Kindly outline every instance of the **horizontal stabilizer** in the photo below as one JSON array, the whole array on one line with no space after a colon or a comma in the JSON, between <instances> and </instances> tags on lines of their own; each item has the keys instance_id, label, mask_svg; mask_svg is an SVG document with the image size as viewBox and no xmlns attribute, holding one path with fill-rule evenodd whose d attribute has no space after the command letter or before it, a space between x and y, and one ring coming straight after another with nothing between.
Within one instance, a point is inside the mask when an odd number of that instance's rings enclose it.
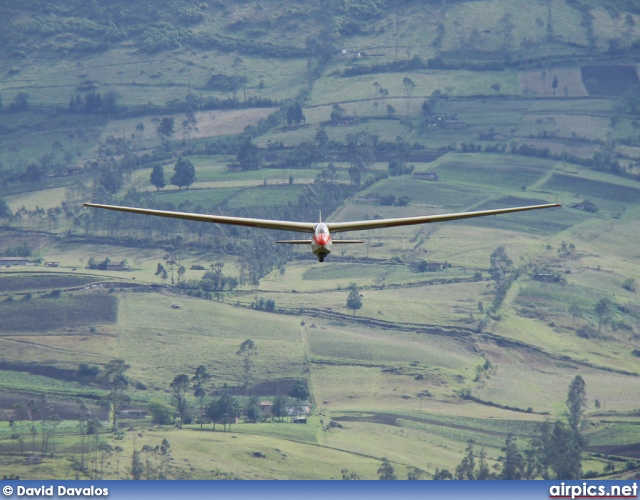
<instances>
[{"instance_id":1,"label":"horizontal stabilizer","mask_svg":"<svg viewBox=\"0 0 640 500\"><path fill-rule=\"evenodd\" d=\"M332 238L332 243L335 244L358 244L365 243L365 241L361 240L333 240Z\"/></svg>"},{"instance_id":2,"label":"horizontal stabilizer","mask_svg":"<svg viewBox=\"0 0 640 500\"><path fill-rule=\"evenodd\" d=\"M312 242L312 240L280 240L282 241L278 241L275 243L288 244L311 244Z\"/></svg>"}]
</instances>

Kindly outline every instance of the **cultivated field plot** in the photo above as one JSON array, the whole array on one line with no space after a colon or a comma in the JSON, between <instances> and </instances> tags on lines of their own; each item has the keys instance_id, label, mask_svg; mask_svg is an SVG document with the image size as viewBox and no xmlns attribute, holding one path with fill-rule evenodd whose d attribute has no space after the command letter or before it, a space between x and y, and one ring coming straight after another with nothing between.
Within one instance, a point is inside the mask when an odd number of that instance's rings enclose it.
<instances>
[{"instance_id":1,"label":"cultivated field plot","mask_svg":"<svg viewBox=\"0 0 640 500\"><path fill-rule=\"evenodd\" d=\"M511 362L505 359L491 376L490 382L478 386L473 392L476 397L502 404L523 408L532 407L534 411L556 413L565 407L563 398L550 398L549 395L564 395L565 388L575 376L575 368L562 363L544 363L523 352L513 353ZM589 388L590 395L587 412L595 411L594 400L607 400L609 408L614 408L618 411L631 411L637 408L637 401L629 397L637 386L637 377L614 374L603 376L605 372L584 367L579 367L580 372ZM515 391L514 381L517 381L523 391Z\"/></svg>"},{"instance_id":2,"label":"cultivated field plot","mask_svg":"<svg viewBox=\"0 0 640 500\"><path fill-rule=\"evenodd\" d=\"M295 184L291 185L285 185L265 186L255 189L242 190L227 201L226 206L233 209L256 207L268 207L285 206L290 202L296 202L302 193L304 186Z\"/></svg>"},{"instance_id":3,"label":"cultivated field plot","mask_svg":"<svg viewBox=\"0 0 640 500\"><path fill-rule=\"evenodd\" d=\"M300 331L299 318L282 315L270 315L241 308L235 308L200 299L141 293L127 293L120 299L119 318L117 327L118 341L117 355L121 356L132 365L131 374L151 387L165 391L178 370L192 373L200 363L210 367L215 388L225 383L235 385L240 384L241 360L236 354L239 345L249 337L254 341L260 354L256 361L256 379L268 380L300 375L302 371L302 347L300 343ZM177 303L182 309L175 309L170 306ZM170 358L172 363L161 363Z\"/></svg>"},{"instance_id":4,"label":"cultivated field plot","mask_svg":"<svg viewBox=\"0 0 640 500\"><path fill-rule=\"evenodd\" d=\"M556 191L562 191L574 193L582 197L603 199L609 202L614 202L626 204L632 204L637 203L640 198L640 188L636 182L629 182L625 184L617 182L604 182L600 180L592 180L587 178L562 174L553 174L550 179L541 186L541 188Z\"/></svg>"},{"instance_id":5,"label":"cultivated field plot","mask_svg":"<svg viewBox=\"0 0 640 500\"><path fill-rule=\"evenodd\" d=\"M530 114L524 117L518 130L519 134L524 137L531 136L539 136L545 133L559 137L574 138L578 138L589 141L597 141L606 135L609 130L610 122L610 118L605 116L576 115L550 115Z\"/></svg>"},{"instance_id":6,"label":"cultivated field plot","mask_svg":"<svg viewBox=\"0 0 640 500\"><path fill-rule=\"evenodd\" d=\"M519 231L547 236L555 234L583 221L585 217L581 213L561 208L549 208L535 211L501 215L496 217L482 218L460 221L466 225L497 228L506 230ZM548 200L512 197L504 197L478 205L477 210L485 210L550 203L555 203L554 199Z\"/></svg>"},{"instance_id":7,"label":"cultivated field plot","mask_svg":"<svg viewBox=\"0 0 640 500\"><path fill-rule=\"evenodd\" d=\"M431 207L442 207L453 210L462 210L478 203L494 193L484 189L442 182L420 181L405 177L399 178L390 178L376 184L362 195L371 194L376 194L382 197L393 195L397 198L404 196L410 198L410 205L422 204ZM441 169L448 169L449 163Z\"/></svg>"},{"instance_id":8,"label":"cultivated field plot","mask_svg":"<svg viewBox=\"0 0 640 500\"><path fill-rule=\"evenodd\" d=\"M0 275L0 294L5 294L23 291L38 291L56 289L62 289L76 287L80 287L99 280L95 276L85 275L77 275L61 273L52 273L40 274L37 272L28 273L12 272L3 271Z\"/></svg>"},{"instance_id":9,"label":"cultivated field plot","mask_svg":"<svg viewBox=\"0 0 640 500\"><path fill-rule=\"evenodd\" d=\"M215 188L209 189L168 190L154 193L154 197L159 201L163 202L172 203L176 206L187 201L195 207L199 205L205 207L215 207L226 202L242 190L240 188Z\"/></svg>"},{"instance_id":10,"label":"cultivated field plot","mask_svg":"<svg viewBox=\"0 0 640 500\"><path fill-rule=\"evenodd\" d=\"M438 468L456 472L470 440L493 473L504 469L505 439L512 434L524 459L534 466L530 448L542 422L567 421L567 387L579 374L587 384L582 474L603 479L632 478L639 470L620 472L640 457L640 428L638 424L640 236L640 140L633 86L640 85L634 50L640 39L640 17L627 0L532 2L521 0L274 2L162 0L146 20L139 9L84 3L80 9L32 1L26 9L6 8L0 48L0 258L27 254L31 265L0 270L0 468L23 479L131 479L133 451L141 452L143 479L335 479L351 474L376 480L382 457L390 459L399 480L413 474L430 480ZM335 239L363 239L363 245L335 245L323 264L303 245L276 245L273 240L305 236L84 209L82 201L125 204L125 199L170 210L313 221L343 222L558 203L563 207L457 221L335 234ZM116 358L128 364L127 409L144 412L155 399L173 406L167 425L121 413L113 433L105 367ZM254 420L252 404L286 396L291 407L298 380L310 392L296 403L311 408L304 426L286 417ZM234 396L242 414L227 428L206 418L200 430L200 406L225 393ZM180 156L194 163L197 179L186 189L169 183ZM26 454L38 455L45 442L44 399L62 420L49 423L51 449L42 450L43 464L24 465ZM80 437L80 401L88 403L101 432ZM192 376L201 365L211 374L204 402L195 399ZM247 171L240 146L248 140L260 149L261 168ZM179 417L174 379L184 373L189 413ZM153 165L163 165L166 186L160 191L150 181ZM404 161L412 173L393 177L388 167L391 160ZM107 260L126 263L127 270L88 269ZM250 339L257 353L244 360L241 345ZM173 133L161 135L162 118L173 119ZM347 300L355 286L359 304Z\"/></svg>"},{"instance_id":11,"label":"cultivated field plot","mask_svg":"<svg viewBox=\"0 0 640 500\"><path fill-rule=\"evenodd\" d=\"M473 156L466 158L452 158L448 157L439 161L436 171L442 181L468 185L477 185L487 188L492 188L503 192L529 186L537 181L546 174L548 167L538 164L523 164L521 160L510 164L501 158L494 163L485 160L481 163L474 163Z\"/></svg>"},{"instance_id":12,"label":"cultivated field plot","mask_svg":"<svg viewBox=\"0 0 640 500\"><path fill-rule=\"evenodd\" d=\"M546 97L583 97L589 95L583 83L580 68L550 68L548 69L534 70L524 71L520 72L520 83L522 87L522 91L525 96Z\"/></svg>"},{"instance_id":13,"label":"cultivated field plot","mask_svg":"<svg viewBox=\"0 0 640 500\"><path fill-rule=\"evenodd\" d=\"M314 320L315 328L307 328L306 337L310 354L322 358L330 364L330 358L335 360L336 364L370 364L383 367L404 364L411 366L415 376L425 371L427 382L434 368L438 370L447 370L463 373L468 370L475 371L475 365L480 363L481 359L474 353L471 345L463 340L456 340L447 336L422 333L411 333L389 330L366 329L358 325L350 326L347 321L331 322Z\"/></svg>"},{"instance_id":14,"label":"cultivated field plot","mask_svg":"<svg viewBox=\"0 0 640 500\"><path fill-rule=\"evenodd\" d=\"M105 323L113 323L117 320L118 310L118 301L115 296L93 293L74 296L66 296L58 298L52 293L50 298L35 298L0 302L0 313L2 320L0 327L0 333L15 332L42 332L60 329L65 327Z\"/></svg>"}]
</instances>

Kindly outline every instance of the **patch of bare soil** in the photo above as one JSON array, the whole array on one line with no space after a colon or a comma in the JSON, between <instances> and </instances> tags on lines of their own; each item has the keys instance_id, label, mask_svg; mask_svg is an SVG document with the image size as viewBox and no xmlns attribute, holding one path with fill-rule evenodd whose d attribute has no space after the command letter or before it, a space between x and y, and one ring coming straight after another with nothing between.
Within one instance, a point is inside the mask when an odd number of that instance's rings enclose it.
<instances>
[{"instance_id":1,"label":"patch of bare soil","mask_svg":"<svg viewBox=\"0 0 640 500\"><path fill-rule=\"evenodd\" d=\"M193 131L191 135L192 138L201 138L225 135L236 134L243 132L245 127L249 125L256 125L260 119L265 118L274 112L275 108L251 108L249 109L199 112L195 114L197 122L197 130Z\"/></svg>"}]
</instances>

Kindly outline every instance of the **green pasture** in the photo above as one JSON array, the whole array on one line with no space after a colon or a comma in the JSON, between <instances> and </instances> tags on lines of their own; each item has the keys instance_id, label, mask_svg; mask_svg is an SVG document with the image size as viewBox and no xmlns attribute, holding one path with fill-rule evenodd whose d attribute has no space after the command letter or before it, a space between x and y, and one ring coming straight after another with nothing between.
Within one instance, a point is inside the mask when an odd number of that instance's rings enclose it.
<instances>
[{"instance_id":1,"label":"green pasture","mask_svg":"<svg viewBox=\"0 0 640 500\"><path fill-rule=\"evenodd\" d=\"M549 412L559 419L566 410L565 400L566 388L576 375L581 375L585 381L588 400L587 407L587 414L598 411L594 404L595 400L607 400L607 408L616 408L616 411L630 411L637 408L637 402L629 397L637 383L637 377L612 373L583 366L573 366L561 361L546 360L534 354L505 349L502 353L500 365L489 375L490 379L474 388L471 394L483 400L524 409L532 407L535 412ZM509 359L505 359L507 354L510 354Z\"/></svg>"},{"instance_id":2,"label":"green pasture","mask_svg":"<svg viewBox=\"0 0 640 500\"><path fill-rule=\"evenodd\" d=\"M108 323L113 323L117 320L118 302L116 296L94 293L89 294L66 295L59 298L35 297L28 300L24 298L9 302L5 299L0 305L0 314L3 319L0 325L0 332L44 332L72 326Z\"/></svg>"},{"instance_id":3,"label":"green pasture","mask_svg":"<svg viewBox=\"0 0 640 500\"><path fill-rule=\"evenodd\" d=\"M616 422L615 424L611 423L606 424L587 434L589 446L612 446L617 445L621 446L640 443L640 426L633 424L627 424L620 422Z\"/></svg>"},{"instance_id":4,"label":"green pasture","mask_svg":"<svg viewBox=\"0 0 640 500\"><path fill-rule=\"evenodd\" d=\"M375 193L382 197L392 194L398 199L403 196L410 198L410 205L418 204L441 206L450 209L462 211L468 207L476 204L492 194L491 192L482 188L473 187L437 181L438 182L420 180L416 180L410 177L403 177L388 178L368 189L364 194Z\"/></svg>"},{"instance_id":5,"label":"green pasture","mask_svg":"<svg viewBox=\"0 0 640 500\"><path fill-rule=\"evenodd\" d=\"M0 162L7 166L14 166L24 171L28 164L36 161L45 154L52 154L61 161L67 153L70 157L72 166L78 162L79 157L84 156L91 147L96 143L105 124L104 118L91 115L71 115L52 113L43 113L36 110L30 112L12 113L0 113L0 124L3 128L3 146L0 152ZM11 93L4 93L0 84L0 91L2 91L3 103L9 103ZM57 140L63 148L58 149L54 144ZM31 102L35 99L28 90Z\"/></svg>"},{"instance_id":6,"label":"green pasture","mask_svg":"<svg viewBox=\"0 0 640 500\"><path fill-rule=\"evenodd\" d=\"M350 327L349 322L333 322L317 319L309 321L306 330L306 340L311 355L318 356L326 360L333 358L344 361L365 364L369 363L392 366L398 363L406 363L411 365L417 374L430 367L463 372L479 363L478 359L464 343L447 337L424 333L392 332L386 333L382 330L357 326ZM314 324L315 328L309 327Z\"/></svg>"},{"instance_id":7,"label":"green pasture","mask_svg":"<svg viewBox=\"0 0 640 500\"><path fill-rule=\"evenodd\" d=\"M290 202L297 202L302 192L304 186L295 184L291 185L268 185L253 189L246 189L239 192L228 200L226 206L233 209L249 207L268 207L285 206Z\"/></svg>"},{"instance_id":8,"label":"green pasture","mask_svg":"<svg viewBox=\"0 0 640 500\"><path fill-rule=\"evenodd\" d=\"M224 164L224 166L205 168L197 168L197 179L198 183L204 182L221 183L244 181L255 181L255 186L259 186L265 179L269 182L281 184L288 184L290 176L293 176L295 185L296 179L314 180L320 169L279 169L263 168L259 170L255 170L242 172L230 172Z\"/></svg>"},{"instance_id":9,"label":"green pasture","mask_svg":"<svg viewBox=\"0 0 640 500\"><path fill-rule=\"evenodd\" d=\"M591 179L571 175L559 174L553 174L551 178L544 184L541 187L545 189L575 193L584 198L597 198L612 202L628 204L636 204L640 199L640 187L634 182L630 182L623 184L619 181L607 182L599 179Z\"/></svg>"},{"instance_id":10,"label":"green pasture","mask_svg":"<svg viewBox=\"0 0 640 500\"><path fill-rule=\"evenodd\" d=\"M548 13L546 6L539 4L534 4L523 2L510 2L506 0L494 0L482 3L456 4L449 9L447 18L444 23L447 35L444 40L443 45L444 50L458 50L464 39L468 38L474 29L481 33L473 49L494 51L501 50L506 45L508 51L514 50L525 39L537 42L545 41L546 33L544 27L547 21ZM551 13L555 30L578 44L587 44L584 29L580 24L580 14L567 2L557 2L552 5ZM514 28L514 40L506 43L500 29L500 20L507 15ZM542 26L534 21L539 18L543 21Z\"/></svg>"},{"instance_id":11,"label":"green pasture","mask_svg":"<svg viewBox=\"0 0 640 500\"><path fill-rule=\"evenodd\" d=\"M567 328L558 328L553 321L545 324L532 318L521 316L511 313L503 313L501 321L493 326L493 331L499 335L535 346L545 352L558 357L566 357L569 362L573 360L585 363L589 366L606 370L623 370L630 373L638 373L637 362L631 354L631 348L618 339L610 338L605 334L595 339L578 337L575 332ZM584 325L583 321L577 321L576 325ZM571 319L563 320L570 324ZM548 320L554 320L553 315Z\"/></svg>"},{"instance_id":12,"label":"green pasture","mask_svg":"<svg viewBox=\"0 0 640 500\"><path fill-rule=\"evenodd\" d=\"M315 83L309 105L313 106L337 103L347 103L358 100L373 100L377 97L374 93L374 82L378 82L381 86L389 91L388 97L382 100L381 114L386 113L387 99L399 99L398 106L394 102L397 116L406 115L406 105L409 104L409 114L414 115L419 114L423 100L431 95L434 91L439 90L444 93L448 90L450 95L457 96L490 95L496 92L490 87L495 83L500 82L502 94L519 95L518 72L509 70L478 72L462 70L423 70L418 72L388 73L357 76L345 78L330 76L324 77ZM411 98L406 100L403 80L406 76L416 84Z\"/></svg>"},{"instance_id":13,"label":"green pasture","mask_svg":"<svg viewBox=\"0 0 640 500\"><path fill-rule=\"evenodd\" d=\"M14 213L23 207L29 210L34 210L38 207L46 210L52 208L60 207L61 203L66 200L66 193L69 185L58 187L54 187L47 189L35 189L32 191L27 191L19 194L15 194L4 197L5 200ZM72 180L67 178L64 182L71 184ZM33 188L36 186L30 186Z\"/></svg>"},{"instance_id":14,"label":"green pasture","mask_svg":"<svg viewBox=\"0 0 640 500\"><path fill-rule=\"evenodd\" d=\"M255 360L256 366L255 373L256 381L300 376L302 372L303 351L300 341L299 317L270 314L184 296L176 297L169 294L143 294L127 292L120 300L119 315L117 327L118 349L112 354L123 358L132 366L131 374L156 390L168 391L170 382L179 373L195 373L196 366L205 365L213 376L214 387L220 387L225 383L233 386L241 385L241 358L235 354L241 343L248 338L254 341L259 353ZM182 309L171 308L172 304L178 304ZM171 363L161 363L165 359L171 359Z\"/></svg>"},{"instance_id":15,"label":"green pasture","mask_svg":"<svg viewBox=\"0 0 640 500\"><path fill-rule=\"evenodd\" d=\"M534 183L545 175L546 167L535 165L528 165L521 160L510 162L494 158L484 157L478 161L477 155L471 155L459 162L454 159L448 159L439 162L436 171L442 181L467 185L477 185L502 191L502 192L524 188Z\"/></svg>"},{"instance_id":16,"label":"green pasture","mask_svg":"<svg viewBox=\"0 0 640 500\"><path fill-rule=\"evenodd\" d=\"M61 289L73 287L79 287L97 281L96 277L85 275L77 275L61 273L47 273L39 274L36 272L23 273L17 272L11 273L6 271L0 274L0 293L7 294L22 291L33 291L57 289Z\"/></svg>"},{"instance_id":17,"label":"green pasture","mask_svg":"<svg viewBox=\"0 0 640 500\"><path fill-rule=\"evenodd\" d=\"M48 377L21 372L2 370L0 380L0 388L5 389L11 389L17 391L30 391L41 393L53 394L74 397L85 395L88 393L97 394L104 394L105 391L92 387L90 388L76 382L63 381Z\"/></svg>"},{"instance_id":18,"label":"green pasture","mask_svg":"<svg viewBox=\"0 0 640 500\"><path fill-rule=\"evenodd\" d=\"M473 219L461 221L460 224L483 227L492 227L503 230L522 231L531 234L536 234L547 236L561 232L572 226L580 223L586 219L583 213L561 208L549 208L510 214L505 214L493 217ZM557 202L552 198L547 200L515 197L507 197L489 201L478 206L477 210L486 210L551 203Z\"/></svg>"},{"instance_id":19,"label":"green pasture","mask_svg":"<svg viewBox=\"0 0 640 500\"><path fill-rule=\"evenodd\" d=\"M237 432L274 437L286 440L313 444L317 444L321 443L323 430L318 417L308 417L306 425L289 423L287 418L282 422L259 423L248 425L242 425L235 428Z\"/></svg>"},{"instance_id":20,"label":"green pasture","mask_svg":"<svg viewBox=\"0 0 640 500\"><path fill-rule=\"evenodd\" d=\"M225 202L230 199L241 190L238 188L215 188L211 189L165 190L153 194L158 201L171 203L175 205L189 201L194 207L198 205L205 207L215 207Z\"/></svg>"}]
</instances>

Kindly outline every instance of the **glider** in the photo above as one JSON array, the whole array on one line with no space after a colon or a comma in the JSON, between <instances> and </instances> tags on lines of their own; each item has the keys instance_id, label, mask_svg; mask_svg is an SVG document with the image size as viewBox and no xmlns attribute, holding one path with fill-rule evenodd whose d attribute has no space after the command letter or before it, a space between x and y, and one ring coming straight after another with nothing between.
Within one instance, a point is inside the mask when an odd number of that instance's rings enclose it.
<instances>
[{"instance_id":1,"label":"glider","mask_svg":"<svg viewBox=\"0 0 640 500\"><path fill-rule=\"evenodd\" d=\"M332 239L332 233L367 230L430 223L441 222L524 211L557 207L561 204L549 204L459 213L361 221L343 222L321 222L313 223L259 219L166 211L89 203L85 203L84 206L109 210L195 221L279 230L309 233L314 235L309 239L279 241L276 243L291 244L305 244L311 246L311 250L318 258L321 263L330 252L333 244L350 244L365 243L361 240Z\"/></svg>"}]
</instances>

